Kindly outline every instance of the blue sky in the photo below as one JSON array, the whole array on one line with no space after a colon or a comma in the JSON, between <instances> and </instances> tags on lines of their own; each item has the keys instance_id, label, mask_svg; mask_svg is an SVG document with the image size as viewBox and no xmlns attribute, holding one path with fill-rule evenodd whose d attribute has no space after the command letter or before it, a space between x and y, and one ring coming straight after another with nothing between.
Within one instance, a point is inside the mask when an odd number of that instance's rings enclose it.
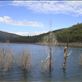
<instances>
[{"instance_id":1,"label":"blue sky","mask_svg":"<svg viewBox=\"0 0 82 82\"><path fill-rule=\"evenodd\" d=\"M22 35L34 35L42 33L47 32L50 30L54 30L58 29L65 28L72 26L73 24L82 23L82 1L0 1L0 30L3 31L14 33Z\"/></svg>"}]
</instances>

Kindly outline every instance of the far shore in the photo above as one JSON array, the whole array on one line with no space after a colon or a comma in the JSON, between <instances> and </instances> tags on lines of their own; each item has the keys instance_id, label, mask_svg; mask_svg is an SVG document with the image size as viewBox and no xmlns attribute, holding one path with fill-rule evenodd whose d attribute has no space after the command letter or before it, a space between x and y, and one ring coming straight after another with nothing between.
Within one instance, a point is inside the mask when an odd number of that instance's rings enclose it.
<instances>
[{"instance_id":1,"label":"far shore","mask_svg":"<svg viewBox=\"0 0 82 82\"><path fill-rule=\"evenodd\" d=\"M13 44L11 43L16 44L29 44L40 45L44 45L45 46L50 44L47 43L40 42L36 43L32 43L20 42L10 42L8 43L4 42L0 42L0 44ZM69 47L82 47L82 43L78 42L71 42L73 43L69 43L68 46ZM53 44L55 43L49 43L53 46L66 46L68 44L66 43L59 43Z\"/></svg>"},{"instance_id":2,"label":"far shore","mask_svg":"<svg viewBox=\"0 0 82 82\"><path fill-rule=\"evenodd\" d=\"M82 47L82 43L76 42L72 42L74 43L70 43L69 42L68 47ZM52 46L67 46L67 43L56 43L58 44L51 43ZM37 43L35 44L44 45L48 45L48 43Z\"/></svg>"}]
</instances>

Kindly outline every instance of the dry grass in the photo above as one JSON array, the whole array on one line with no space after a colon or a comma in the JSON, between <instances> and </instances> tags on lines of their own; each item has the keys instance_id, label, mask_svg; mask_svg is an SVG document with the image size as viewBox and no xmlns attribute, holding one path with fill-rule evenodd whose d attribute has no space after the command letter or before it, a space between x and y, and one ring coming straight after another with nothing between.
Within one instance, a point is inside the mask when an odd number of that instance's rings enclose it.
<instances>
[{"instance_id":1,"label":"dry grass","mask_svg":"<svg viewBox=\"0 0 82 82\"><path fill-rule=\"evenodd\" d=\"M13 53L11 49L8 49L0 48L0 68L3 68L3 71L7 71L11 66L13 63L13 54L12 56Z\"/></svg>"},{"instance_id":2,"label":"dry grass","mask_svg":"<svg viewBox=\"0 0 82 82\"><path fill-rule=\"evenodd\" d=\"M13 63L13 53L11 49L7 49L5 50L4 63L4 71L7 71L12 67Z\"/></svg>"},{"instance_id":3,"label":"dry grass","mask_svg":"<svg viewBox=\"0 0 82 82\"><path fill-rule=\"evenodd\" d=\"M50 60L46 59L48 60L42 61L42 68L41 68L43 72L47 72L49 69L49 62L48 61Z\"/></svg>"},{"instance_id":4,"label":"dry grass","mask_svg":"<svg viewBox=\"0 0 82 82\"><path fill-rule=\"evenodd\" d=\"M82 65L82 53L80 56L80 63L78 64Z\"/></svg>"},{"instance_id":5,"label":"dry grass","mask_svg":"<svg viewBox=\"0 0 82 82\"><path fill-rule=\"evenodd\" d=\"M50 57L49 52L48 55L45 60L41 61L41 66L42 72L50 72L50 65L51 63L52 65L52 60L50 64Z\"/></svg>"},{"instance_id":6,"label":"dry grass","mask_svg":"<svg viewBox=\"0 0 82 82\"><path fill-rule=\"evenodd\" d=\"M23 53L21 56L21 62L20 60L21 64L21 68L24 70L28 70L26 71L30 70L31 62L31 57L27 49L25 49L24 48Z\"/></svg>"},{"instance_id":7,"label":"dry grass","mask_svg":"<svg viewBox=\"0 0 82 82\"><path fill-rule=\"evenodd\" d=\"M0 48L0 68L4 68L1 70L6 71L10 70L13 66L15 63L16 66L20 66L21 69L22 67L22 69L27 71L30 70L31 64L31 57L27 49L24 49L21 56L20 54L18 57L18 58L15 59L13 55L13 51L11 49L7 48L6 49ZM17 60L16 61L16 62L13 61Z\"/></svg>"},{"instance_id":8,"label":"dry grass","mask_svg":"<svg viewBox=\"0 0 82 82\"><path fill-rule=\"evenodd\" d=\"M4 49L2 48L0 48L0 67L2 68L3 67L4 55Z\"/></svg>"}]
</instances>

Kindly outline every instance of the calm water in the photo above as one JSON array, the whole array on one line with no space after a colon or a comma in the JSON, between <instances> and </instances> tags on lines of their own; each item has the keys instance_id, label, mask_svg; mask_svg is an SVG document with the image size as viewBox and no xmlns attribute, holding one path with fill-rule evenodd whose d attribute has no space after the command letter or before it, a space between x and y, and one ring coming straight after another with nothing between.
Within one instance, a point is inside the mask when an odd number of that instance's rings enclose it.
<instances>
[{"instance_id":1,"label":"calm water","mask_svg":"<svg viewBox=\"0 0 82 82\"><path fill-rule=\"evenodd\" d=\"M53 64L53 69L51 74L42 72L44 70L42 69L41 68L41 61L46 59L48 51L48 50L47 46L36 45L30 44L0 44L0 48L8 48L12 49L14 53L13 54L16 60L19 56L20 57L21 54L24 48L28 50L30 52L31 56L31 68L29 72L27 73L23 71L18 67L14 66L13 67L10 71L6 72L4 72L0 71L0 82L4 81L5 82L10 81L14 82L12 81L17 82L15 81L22 82L35 82L33 81L37 82L35 81L44 82L70 82L68 81L73 82L82 82L82 66L78 63L80 63L80 56L82 52L82 48L69 48L69 52L72 54L68 57L67 64L67 68L65 72L62 68L63 60L63 51L64 47L62 46L58 46L54 47L53 45L52 49L53 47L53 54L52 56L53 62L52 66Z\"/></svg>"}]
</instances>

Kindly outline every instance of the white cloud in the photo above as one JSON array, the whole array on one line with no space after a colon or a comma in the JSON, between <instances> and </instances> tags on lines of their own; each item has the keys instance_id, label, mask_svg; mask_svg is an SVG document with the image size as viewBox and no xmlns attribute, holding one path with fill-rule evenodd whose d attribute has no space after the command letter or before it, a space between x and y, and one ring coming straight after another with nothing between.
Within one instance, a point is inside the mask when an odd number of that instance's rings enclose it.
<instances>
[{"instance_id":1,"label":"white cloud","mask_svg":"<svg viewBox=\"0 0 82 82\"><path fill-rule=\"evenodd\" d=\"M37 12L44 13L51 13L55 14L56 13L61 14L59 13L68 14L81 15L82 15L82 1L14 1L13 0L12 5L17 6L22 6Z\"/></svg>"},{"instance_id":2,"label":"white cloud","mask_svg":"<svg viewBox=\"0 0 82 82\"><path fill-rule=\"evenodd\" d=\"M12 32L12 33L24 36L28 36L29 35L30 36L37 35L48 32L49 31L43 31L39 32L41 31L37 32L38 31L34 32Z\"/></svg>"},{"instance_id":3,"label":"white cloud","mask_svg":"<svg viewBox=\"0 0 82 82\"><path fill-rule=\"evenodd\" d=\"M17 21L12 19L11 17L7 16L4 16L0 17L0 23L8 24L13 25L21 26L25 26L38 27L43 27L43 24L39 22L35 21Z\"/></svg>"}]
</instances>

